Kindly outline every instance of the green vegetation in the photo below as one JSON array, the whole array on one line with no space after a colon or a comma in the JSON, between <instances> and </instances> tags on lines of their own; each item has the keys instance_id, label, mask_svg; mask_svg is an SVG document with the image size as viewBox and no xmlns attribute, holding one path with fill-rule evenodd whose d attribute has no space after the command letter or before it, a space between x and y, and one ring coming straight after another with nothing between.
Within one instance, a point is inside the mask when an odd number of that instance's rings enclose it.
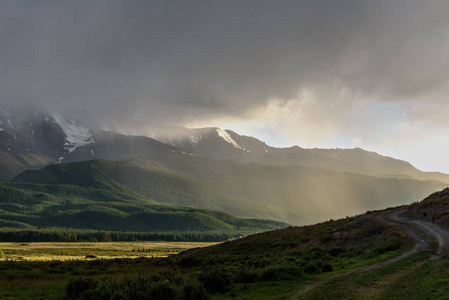
<instances>
[{"instance_id":1,"label":"green vegetation","mask_svg":"<svg viewBox=\"0 0 449 300\"><path fill-rule=\"evenodd\" d=\"M187 238L194 240L224 239L256 232L286 227L286 224L277 221L237 218L225 213L184 207L154 205L134 204L119 202L105 202L73 198L69 199L39 192L32 192L33 186L28 190L17 190L8 183L2 191L14 190L18 195L14 203L10 196L7 203L0 203L1 218L0 223L5 227L0 230L0 241L62 241L85 240L91 241L126 240L183 240Z\"/></svg>"},{"instance_id":2,"label":"green vegetation","mask_svg":"<svg viewBox=\"0 0 449 300\"><path fill-rule=\"evenodd\" d=\"M27 152L20 152L8 153L0 150L0 180L9 180L21 172L32 169L36 169L41 168L49 164L53 163L53 160L51 158L41 155L33 153Z\"/></svg>"},{"instance_id":3,"label":"green vegetation","mask_svg":"<svg viewBox=\"0 0 449 300\"><path fill-rule=\"evenodd\" d=\"M310 282L340 275L389 258L410 248L411 243L406 235L400 230L380 223L374 219L372 214L303 227L292 227L250 236L210 247L192 249L175 256L161 259L143 259L131 260L125 259L54 262L0 261L0 288L4 298L35 298L40 296L44 299L57 298L76 299L203 299L228 297L247 298L279 298L279 295L291 296ZM92 250L91 255L98 255ZM11 286L20 288L12 290Z\"/></svg>"},{"instance_id":4,"label":"green vegetation","mask_svg":"<svg viewBox=\"0 0 449 300\"><path fill-rule=\"evenodd\" d=\"M279 220L293 224L313 223L326 218L354 214L387 206L409 203L412 199L419 199L444 186L443 182L419 181L412 179L386 178L339 172L316 168L297 166L278 166L259 164L241 164L230 161L215 160L179 153L168 152L149 157L153 160L135 160L119 161L101 160L76 163L52 165L38 171L27 171L14 178L14 184L8 187L33 191L38 191L69 200L87 199L96 201L123 202L135 204L151 204L183 206L222 211L240 217Z\"/></svg>"},{"instance_id":5,"label":"green vegetation","mask_svg":"<svg viewBox=\"0 0 449 300\"><path fill-rule=\"evenodd\" d=\"M0 242L90 242L142 241L179 241L202 242L217 242L237 238L250 233L252 231L236 230L217 231L205 232L129 232L107 231L82 230L64 229L46 229L24 230L18 229L2 228L0 231Z\"/></svg>"},{"instance_id":6,"label":"green vegetation","mask_svg":"<svg viewBox=\"0 0 449 300\"><path fill-rule=\"evenodd\" d=\"M5 258L9 261L24 261L51 261L60 260L64 261L69 260L100 259L128 258L155 257L164 257L175 254L188 249L198 247L203 247L215 244L216 243L198 242L168 242L164 241L150 242L135 241L133 242L52 242L1 243L0 258Z\"/></svg>"},{"instance_id":7,"label":"green vegetation","mask_svg":"<svg viewBox=\"0 0 449 300\"><path fill-rule=\"evenodd\" d=\"M423 201L415 203L407 207L407 211L403 215L410 217L436 223L446 229L449 229L449 188L434 193L425 198Z\"/></svg>"},{"instance_id":8,"label":"green vegetation","mask_svg":"<svg viewBox=\"0 0 449 300\"><path fill-rule=\"evenodd\" d=\"M0 183L0 241L64 241L85 240L92 241L125 240L182 240L189 239L193 241L224 240L242 235L285 227L285 223L275 221L243 218L238 218L224 212L194 208L194 201L210 202L210 206L219 203L231 205L240 199L226 196L218 191L218 187L180 178L148 163L145 168L139 167L137 162L91 161L80 163L53 165L38 171L26 171L12 182ZM139 192L139 187L147 187L146 193ZM117 177L124 176L125 180L117 181ZM166 199L164 205L160 204L161 199ZM126 184L126 180L133 183Z\"/></svg>"}]
</instances>

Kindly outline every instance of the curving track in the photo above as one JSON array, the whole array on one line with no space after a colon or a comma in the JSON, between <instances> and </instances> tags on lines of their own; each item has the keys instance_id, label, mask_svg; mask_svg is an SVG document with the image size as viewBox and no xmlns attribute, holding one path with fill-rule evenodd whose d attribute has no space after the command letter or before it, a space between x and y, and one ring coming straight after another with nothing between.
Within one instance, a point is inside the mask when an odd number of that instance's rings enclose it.
<instances>
[{"instance_id":1,"label":"curving track","mask_svg":"<svg viewBox=\"0 0 449 300\"><path fill-rule=\"evenodd\" d=\"M409 251L403 254L383 262L380 262L373 265L369 266L340 275L333 276L329 278L317 281L305 286L297 293L288 299L306 299L309 292L315 288L326 283L328 280L348 280L365 272L377 269L382 267L402 260L417 252L424 251L435 250L435 241L438 245L435 255L430 258L432 260L440 258L441 254L445 251L449 250L449 232L445 230L436 224L416 219L408 219L399 215L404 211L398 211L394 212L384 212L376 216L375 219L381 222L391 225L399 227L410 235L415 240L415 246ZM399 272L398 274L403 274Z\"/></svg>"},{"instance_id":2,"label":"curving track","mask_svg":"<svg viewBox=\"0 0 449 300\"><path fill-rule=\"evenodd\" d=\"M383 221L396 224L405 230L410 234L416 239L420 249L427 249L431 247L429 237L435 240L438 244L437 256L432 257L437 259L444 251L449 249L449 232L437 225L437 224L415 219L410 219L399 216L404 211L398 211L387 216L383 215L379 215L378 218L383 218Z\"/></svg>"}]
</instances>

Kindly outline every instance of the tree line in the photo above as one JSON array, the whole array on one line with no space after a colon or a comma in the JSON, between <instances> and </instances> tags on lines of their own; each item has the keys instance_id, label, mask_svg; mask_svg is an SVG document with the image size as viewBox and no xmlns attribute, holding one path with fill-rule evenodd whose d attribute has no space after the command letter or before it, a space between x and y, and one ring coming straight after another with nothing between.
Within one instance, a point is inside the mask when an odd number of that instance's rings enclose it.
<instances>
[{"instance_id":1,"label":"tree line","mask_svg":"<svg viewBox=\"0 0 449 300\"><path fill-rule=\"evenodd\" d=\"M211 232L207 233L191 232L174 233L170 232L151 233L143 232L118 232L98 231L46 230L13 230L9 231L5 230L0 230L0 242L98 242L131 241L168 241L191 242L218 242L236 238L242 236L241 232L236 233L222 232Z\"/></svg>"}]
</instances>

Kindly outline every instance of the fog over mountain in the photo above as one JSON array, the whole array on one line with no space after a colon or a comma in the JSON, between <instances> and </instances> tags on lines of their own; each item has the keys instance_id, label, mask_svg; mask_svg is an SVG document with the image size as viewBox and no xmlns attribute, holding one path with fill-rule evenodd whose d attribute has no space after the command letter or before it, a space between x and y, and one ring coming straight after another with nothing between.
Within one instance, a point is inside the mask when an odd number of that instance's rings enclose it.
<instances>
[{"instance_id":1,"label":"fog over mountain","mask_svg":"<svg viewBox=\"0 0 449 300\"><path fill-rule=\"evenodd\" d=\"M355 1L173 1L1 1L0 6L0 70L1 103L29 104L61 108L72 107L86 109L105 127L126 133L147 134L147 123L177 124L192 127L219 126L257 137L274 146L299 145L303 147L360 147L407 160L422 169L449 171L449 164L443 158L449 149L447 96L449 89L449 21L447 14L449 3L443 0Z\"/></svg>"},{"instance_id":2,"label":"fog over mountain","mask_svg":"<svg viewBox=\"0 0 449 300\"><path fill-rule=\"evenodd\" d=\"M222 211L239 217L266 218L294 224L305 224L391 206L411 203L436 190L446 187L449 182L449 175L435 172L422 172L407 162L360 149L307 149L296 146L285 148L272 147L258 139L215 127L195 129L165 126L157 126L155 139L149 137L128 135L104 130L89 118L83 118L82 114L55 111L9 109L0 112L0 182L0 198L8 209L0 215L0 220L5 219L7 225L22 222L28 213L18 217L9 207L10 203L27 204L32 199L49 200L58 211L64 211L68 204L65 200L72 199L76 205L89 199L92 206L74 209L69 214L75 223L95 222L97 213L102 214L112 208L106 204L112 202L128 202L134 204L168 205L177 211L179 206ZM101 202L106 205L101 209L90 210ZM108 211L106 219L110 221L114 214ZM38 223L27 222L29 227Z\"/></svg>"}]
</instances>

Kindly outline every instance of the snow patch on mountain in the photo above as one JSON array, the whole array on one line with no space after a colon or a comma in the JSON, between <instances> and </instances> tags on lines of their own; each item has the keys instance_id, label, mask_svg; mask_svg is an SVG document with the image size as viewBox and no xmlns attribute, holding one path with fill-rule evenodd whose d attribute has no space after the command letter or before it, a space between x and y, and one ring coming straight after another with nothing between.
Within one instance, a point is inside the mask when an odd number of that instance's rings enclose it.
<instances>
[{"instance_id":1,"label":"snow patch on mountain","mask_svg":"<svg viewBox=\"0 0 449 300\"><path fill-rule=\"evenodd\" d=\"M218 128L216 131L217 131L217 134L227 142L233 145L235 148L242 149L242 148L238 143L234 141L230 135L224 130Z\"/></svg>"},{"instance_id":2,"label":"snow patch on mountain","mask_svg":"<svg viewBox=\"0 0 449 300\"><path fill-rule=\"evenodd\" d=\"M75 151L79 147L94 143L94 140L91 132L88 128L81 126L77 125L73 119L67 120L58 112L53 112L52 114L53 122L59 125L65 134L66 138L65 149L71 153Z\"/></svg>"},{"instance_id":3,"label":"snow patch on mountain","mask_svg":"<svg viewBox=\"0 0 449 300\"><path fill-rule=\"evenodd\" d=\"M0 123L0 131L3 131L4 130L2 126L3 122L1 120Z\"/></svg>"},{"instance_id":4,"label":"snow patch on mountain","mask_svg":"<svg viewBox=\"0 0 449 300\"><path fill-rule=\"evenodd\" d=\"M202 137L201 134L197 133L199 134L194 134L190 135L190 142L193 144L198 144Z\"/></svg>"}]
</instances>

